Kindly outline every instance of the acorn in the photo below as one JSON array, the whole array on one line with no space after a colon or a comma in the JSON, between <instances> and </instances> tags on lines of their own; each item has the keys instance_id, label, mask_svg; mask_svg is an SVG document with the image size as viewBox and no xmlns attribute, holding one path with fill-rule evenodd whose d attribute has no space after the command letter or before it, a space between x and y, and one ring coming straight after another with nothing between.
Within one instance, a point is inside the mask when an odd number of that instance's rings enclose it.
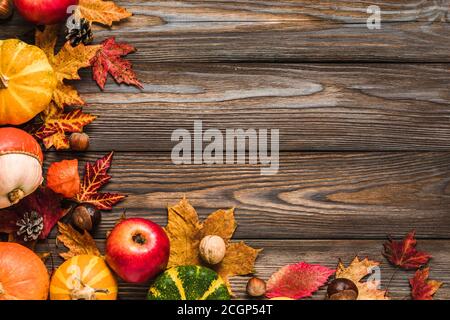
<instances>
[{"instance_id":1,"label":"acorn","mask_svg":"<svg viewBox=\"0 0 450 320\"><path fill-rule=\"evenodd\" d=\"M90 232L94 231L101 221L101 215L100 211L96 209L94 205L88 203L80 204L73 209L71 216L71 224L77 229L81 231L85 230L86 231Z\"/></svg>"},{"instance_id":2,"label":"acorn","mask_svg":"<svg viewBox=\"0 0 450 320\"><path fill-rule=\"evenodd\" d=\"M90 140L89 136L85 133L72 133L69 139L71 149L75 151L86 151L89 147L89 140Z\"/></svg>"},{"instance_id":3,"label":"acorn","mask_svg":"<svg viewBox=\"0 0 450 320\"><path fill-rule=\"evenodd\" d=\"M359 292L357 287L355 283L348 279L344 278L337 278L331 282L328 286L327 293L328 300L357 300Z\"/></svg>"},{"instance_id":4,"label":"acorn","mask_svg":"<svg viewBox=\"0 0 450 320\"><path fill-rule=\"evenodd\" d=\"M266 292L266 285L265 281L259 278L255 277L253 277L247 282L246 291L249 296L254 297L259 297L263 296Z\"/></svg>"},{"instance_id":5,"label":"acorn","mask_svg":"<svg viewBox=\"0 0 450 320\"><path fill-rule=\"evenodd\" d=\"M11 16L13 12L13 7L12 0L0 0L0 20L8 19Z\"/></svg>"}]
</instances>

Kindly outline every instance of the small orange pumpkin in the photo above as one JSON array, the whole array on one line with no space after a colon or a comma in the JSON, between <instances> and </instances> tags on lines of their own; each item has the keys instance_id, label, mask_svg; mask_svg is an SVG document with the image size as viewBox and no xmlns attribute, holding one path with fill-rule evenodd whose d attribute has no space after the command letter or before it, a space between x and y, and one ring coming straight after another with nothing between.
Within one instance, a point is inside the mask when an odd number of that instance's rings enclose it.
<instances>
[{"instance_id":1,"label":"small orange pumpkin","mask_svg":"<svg viewBox=\"0 0 450 320\"><path fill-rule=\"evenodd\" d=\"M42 260L31 250L17 243L0 242L0 300L46 300L48 295L49 281L49 274Z\"/></svg>"},{"instance_id":2,"label":"small orange pumpkin","mask_svg":"<svg viewBox=\"0 0 450 320\"><path fill-rule=\"evenodd\" d=\"M66 261L57 269L52 278L50 285L50 300L117 300L118 285L115 278L103 259L100 257L92 255L78 255Z\"/></svg>"},{"instance_id":3,"label":"small orange pumpkin","mask_svg":"<svg viewBox=\"0 0 450 320\"><path fill-rule=\"evenodd\" d=\"M51 101L53 93L57 84L56 75L43 50L39 48L16 39L10 39L8 40L0 40L0 125L20 125L30 120L45 109Z\"/></svg>"}]
</instances>

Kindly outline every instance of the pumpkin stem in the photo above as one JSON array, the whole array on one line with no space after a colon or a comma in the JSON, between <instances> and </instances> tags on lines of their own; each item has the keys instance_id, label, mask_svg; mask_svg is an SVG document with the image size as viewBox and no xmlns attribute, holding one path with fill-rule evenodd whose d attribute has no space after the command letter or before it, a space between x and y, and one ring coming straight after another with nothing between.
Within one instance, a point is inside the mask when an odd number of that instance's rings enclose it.
<instances>
[{"instance_id":1,"label":"pumpkin stem","mask_svg":"<svg viewBox=\"0 0 450 320\"><path fill-rule=\"evenodd\" d=\"M8 80L9 82L8 78L0 73L0 89L4 89L8 88Z\"/></svg>"},{"instance_id":2,"label":"pumpkin stem","mask_svg":"<svg viewBox=\"0 0 450 320\"><path fill-rule=\"evenodd\" d=\"M19 201L25 197L25 192L22 190L18 188L8 193L8 198L11 204L13 205L18 203Z\"/></svg>"},{"instance_id":3,"label":"pumpkin stem","mask_svg":"<svg viewBox=\"0 0 450 320\"><path fill-rule=\"evenodd\" d=\"M2 284L0 282L0 295L3 295L5 292Z\"/></svg>"},{"instance_id":4,"label":"pumpkin stem","mask_svg":"<svg viewBox=\"0 0 450 320\"><path fill-rule=\"evenodd\" d=\"M78 278L81 287L77 289L72 289L70 294L72 300L96 300L96 293L100 293L109 294L109 290L107 289L95 289L85 284L79 279Z\"/></svg>"}]
</instances>

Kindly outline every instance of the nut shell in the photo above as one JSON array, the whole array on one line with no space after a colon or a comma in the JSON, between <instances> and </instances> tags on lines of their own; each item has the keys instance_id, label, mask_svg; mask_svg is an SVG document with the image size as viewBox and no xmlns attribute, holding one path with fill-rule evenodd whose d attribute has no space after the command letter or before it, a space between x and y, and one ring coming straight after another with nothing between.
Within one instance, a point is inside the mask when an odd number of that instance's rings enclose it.
<instances>
[{"instance_id":1,"label":"nut shell","mask_svg":"<svg viewBox=\"0 0 450 320\"><path fill-rule=\"evenodd\" d=\"M70 137L70 146L72 150L77 151L85 151L89 148L90 140L89 136L85 133L72 133Z\"/></svg>"},{"instance_id":2,"label":"nut shell","mask_svg":"<svg viewBox=\"0 0 450 320\"><path fill-rule=\"evenodd\" d=\"M75 208L72 213L71 220L72 225L79 230L85 230L89 232L93 231L99 224L101 220L101 213L92 205L87 203L85 204L81 204L76 207Z\"/></svg>"},{"instance_id":3,"label":"nut shell","mask_svg":"<svg viewBox=\"0 0 450 320\"><path fill-rule=\"evenodd\" d=\"M199 248L201 257L207 264L214 265L220 263L223 259L225 255L226 251L226 246L224 240L220 237L216 235L210 235L204 237L201 241Z\"/></svg>"},{"instance_id":4,"label":"nut shell","mask_svg":"<svg viewBox=\"0 0 450 320\"><path fill-rule=\"evenodd\" d=\"M327 295L329 300L356 300L358 296L359 292L357 287L355 283L348 279L344 278L337 278L331 282L328 286L327 291Z\"/></svg>"},{"instance_id":5,"label":"nut shell","mask_svg":"<svg viewBox=\"0 0 450 320\"><path fill-rule=\"evenodd\" d=\"M255 277L252 277L247 283L246 290L248 295L252 297L259 297L263 296L266 292L266 285L265 281L259 278Z\"/></svg>"}]
</instances>

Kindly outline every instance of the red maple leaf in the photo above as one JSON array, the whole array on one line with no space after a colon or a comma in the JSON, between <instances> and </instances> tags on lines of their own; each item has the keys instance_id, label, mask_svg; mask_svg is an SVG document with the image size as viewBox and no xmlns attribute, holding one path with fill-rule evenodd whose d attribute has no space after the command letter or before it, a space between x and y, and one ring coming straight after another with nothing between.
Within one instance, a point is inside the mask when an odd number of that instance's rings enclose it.
<instances>
[{"instance_id":1,"label":"red maple leaf","mask_svg":"<svg viewBox=\"0 0 450 320\"><path fill-rule=\"evenodd\" d=\"M413 278L409 280L411 287L411 295L413 300L432 300L434 295L441 286L443 282L439 282L434 280L428 280L429 274L429 268L425 268L421 270L417 270Z\"/></svg>"},{"instance_id":2,"label":"red maple leaf","mask_svg":"<svg viewBox=\"0 0 450 320\"><path fill-rule=\"evenodd\" d=\"M107 78L109 72L117 83L124 83L141 88L143 87L132 68L132 64L127 60L123 59L122 57L127 55L136 51L134 47L128 44L115 42L115 38L111 37L103 42L101 48L91 62L93 70L93 77L101 89L104 89Z\"/></svg>"},{"instance_id":3,"label":"red maple leaf","mask_svg":"<svg viewBox=\"0 0 450 320\"><path fill-rule=\"evenodd\" d=\"M41 239L45 239L58 221L68 212L61 207L61 203L62 197L48 188L40 187L35 192L23 199L16 205L0 211L0 232L13 233L18 230L17 221L23 217L25 213L36 212L43 217L44 228L39 237Z\"/></svg>"},{"instance_id":4,"label":"red maple leaf","mask_svg":"<svg viewBox=\"0 0 450 320\"><path fill-rule=\"evenodd\" d=\"M100 210L111 210L114 205L126 197L124 195L112 193L98 193L99 189L107 183L108 183L111 178L107 173L111 165L113 156L113 152L96 161L94 164L86 163L84 177L80 187L80 192L75 197L76 200L81 203L83 202L92 204Z\"/></svg>"},{"instance_id":5,"label":"red maple leaf","mask_svg":"<svg viewBox=\"0 0 450 320\"><path fill-rule=\"evenodd\" d=\"M389 260L389 262L398 267L405 269L417 269L426 264L431 259L431 255L425 252L421 252L416 250L416 246L417 242L415 238L415 232L414 230L409 233L406 236L402 241L396 241L389 239L384 245L384 251L383 255Z\"/></svg>"},{"instance_id":6,"label":"red maple leaf","mask_svg":"<svg viewBox=\"0 0 450 320\"><path fill-rule=\"evenodd\" d=\"M327 279L336 271L320 265L313 265L302 262L300 263L289 265L283 267L271 276L267 283L267 289L266 296L269 298L282 297L286 297L294 299L299 299L310 296L322 286L326 283Z\"/></svg>"}]
</instances>

